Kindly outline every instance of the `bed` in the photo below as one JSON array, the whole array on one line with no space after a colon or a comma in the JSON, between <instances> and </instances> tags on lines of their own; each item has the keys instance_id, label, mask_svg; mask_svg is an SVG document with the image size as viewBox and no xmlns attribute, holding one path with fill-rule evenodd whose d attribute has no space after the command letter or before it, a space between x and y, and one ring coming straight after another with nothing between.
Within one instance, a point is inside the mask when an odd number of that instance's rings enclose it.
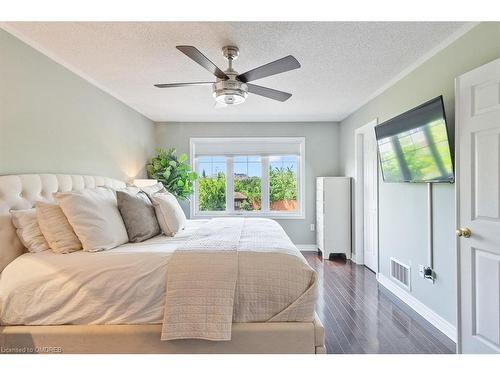
<instances>
[{"instance_id":1,"label":"bed","mask_svg":"<svg viewBox=\"0 0 500 375\"><path fill-rule=\"evenodd\" d=\"M98 253L77 252L63 255L49 252L25 253L11 223L10 210L31 208L39 200L50 201L54 192L103 186L118 188L126 186L123 182L103 177L72 175L46 175L0 175L0 329L0 346L3 352L100 353L325 353L323 327L314 313L313 295L315 286L306 262L279 225L272 221L236 219L228 221L191 220L182 234L172 238L159 236L138 244L126 244L114 249ZM182 254L182 250L203 247L201 255L217 248L219 243L230 243L227 238L216 237L221 225L225 228L234 228L240 224L242 234L237 241L245 251L234 253L239 262L233 314L230 326L230 340L216 341L193 338L185 338L162 341L165 328L166 296L165 284L173 285L167 270L174 254ZM280 268L280 280L268 280L267 288L257 284L257 279L266 279L271 267ZM289 286L293 274L293 282L298 283L297 271L283 265L289 260L300 266L304 286ZM266 247L262 234L270 232L267 236L280 244ZM199 268L201 277L203 267L192 262L190 266ZM195 259L187 250L186 255L191 262ZM213 235L213 248L209 247L211 237L207 233ZM305 289L299 296L295 291Z\"/></svg>"}]
</instances>

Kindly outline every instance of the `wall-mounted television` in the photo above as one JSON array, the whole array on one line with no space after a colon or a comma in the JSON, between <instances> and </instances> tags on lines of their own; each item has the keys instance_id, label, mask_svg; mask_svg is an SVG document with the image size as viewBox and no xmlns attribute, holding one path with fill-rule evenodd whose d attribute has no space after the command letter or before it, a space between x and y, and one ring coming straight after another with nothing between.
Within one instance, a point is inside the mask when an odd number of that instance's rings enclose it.
<instances>
[{"instance_id":1,"label":"wall-mounted television","mask_svg":"<svg viewBox=\"0 0 500 375\"><path fill-rule=\"evenodd\" d=\"M443 182L454 183L453 159L449 140L442 95L421 105L383 123L375 127L375 132L377 141L382 173L385 182L410 182L414 183Z\"/></svg>"}]
</instances>

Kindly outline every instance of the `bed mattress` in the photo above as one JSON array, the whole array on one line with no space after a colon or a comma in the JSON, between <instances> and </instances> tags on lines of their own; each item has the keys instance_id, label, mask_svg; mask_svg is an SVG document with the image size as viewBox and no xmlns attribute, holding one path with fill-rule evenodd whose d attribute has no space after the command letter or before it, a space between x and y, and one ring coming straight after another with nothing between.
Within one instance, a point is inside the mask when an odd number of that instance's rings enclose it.
<instances>
[{"instance_id":1,"label":"bed mattress","mask_svg":"<svg viewBox=\"0 0 500 375\"><path fill-rule=\"evenodd\" d=\"M111 250L96 253L78 252L67 254L56 254L49 251L23 254L7 266L0 275L0 325L58 325L71 324L75 325L120 324L161 324L164 317L168 266L174 252L184 246L208 224L209 220L189 220L186 230L174 237L158 236L141 243L123 245ZM277 284L269 288L269 294L274 293L273 297L264 294L248 298L254 287L237 287L237 293L243 293L235 296L235 320L240 322L271 321L272 316L265 316L259 307L269 309L269 302L279 300L283 306L297 304L298 295L279 294L281 290L287 290L283 280L276 280ZM252 235L240 238L242 248L260 251L266 240L265 233L273 228L276 238L291 242L279 225L274 221L262 219L252 219L253 223ZM296 248L288 245L287 249L276 249L276 254L281 254L299 259L301 277L295 277L297 270L287 270L290 285L294 284L293 290L309 290L316 279L313 271ZM314 320L314 304L310 299L304 302L306 311L298 321ZM247 281L252 279L251 268L245 276ZM266 252L269 257L269 245Z\"/></svg>"}]
</instances>

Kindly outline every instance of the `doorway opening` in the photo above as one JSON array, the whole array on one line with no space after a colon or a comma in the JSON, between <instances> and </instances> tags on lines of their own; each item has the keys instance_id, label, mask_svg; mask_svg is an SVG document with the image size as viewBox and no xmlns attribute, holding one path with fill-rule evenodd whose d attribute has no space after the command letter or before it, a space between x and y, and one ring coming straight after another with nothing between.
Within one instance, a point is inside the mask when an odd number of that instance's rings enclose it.
<instances>
[{"instance_id":1,"label":"doorway opening","mask_svg":"<svg viewBox=\"0 0 500 375\"><path fill-rule=\"evenodd\" d=\"M354 196L355 201L354 224L354 255L352 259L359 264L363 264L378 275L378 257L379 253L378 226L378 192L379 168L377 146L374 129L378 122L376 119L355 130L355 181L354 185L355 189Z\"/></svg>"}]
</instances>

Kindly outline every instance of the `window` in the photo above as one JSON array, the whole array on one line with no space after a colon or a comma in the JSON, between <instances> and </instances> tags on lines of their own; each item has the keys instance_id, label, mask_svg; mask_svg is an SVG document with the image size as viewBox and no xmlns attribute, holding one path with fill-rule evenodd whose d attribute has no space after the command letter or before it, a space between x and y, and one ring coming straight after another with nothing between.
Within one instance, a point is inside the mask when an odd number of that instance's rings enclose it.
<instances>
[{"instance_id":1,"label":"window","mask_svg":"<svg viewBox=\"0 0 500 375\"><path fill-rule=\"evenodd\" d=\"M261 211L262 189L262 161L260 156L233 156L233 181L234 193L233 197L234 201L234 211Z\"/></svg>"},{"instance_id":2,"label":"window","mask_svg":"<svg viewBox=\"0 0 500 375\"><path fill-rule=\"evenodd\" d=\"M195 192L191 207L192 217L203 217L231 215L260 216L283 218L304 218L304 155L305 139L301 137L288 137L252 138L191 138L190 143L192 164L199 176L195 186Z\"/></svg>"},{"instance_id":3,"label":"window","mask_svg":"<svg viewBox=\"0 0 500 375\"><path fill-rule=\"evenodd\" d=\"M196 170L199 177L197 184L199 192L199 210L207 212L214 211L226 211L226 158L222 156L206 156L200 158Z\"/></svg>"},{"instance_id":4,"label":"window","mask_svg":"<svg viewBox=\"0 0 500 375\"><path fill-rule=\"evenodd\" d=\"M297 156L270 156L269 177L269 190L270 207L271 211L296 211L297 207L297 196L298 192L297 188L298 164Z\"/></svg>"}]
</instances>

